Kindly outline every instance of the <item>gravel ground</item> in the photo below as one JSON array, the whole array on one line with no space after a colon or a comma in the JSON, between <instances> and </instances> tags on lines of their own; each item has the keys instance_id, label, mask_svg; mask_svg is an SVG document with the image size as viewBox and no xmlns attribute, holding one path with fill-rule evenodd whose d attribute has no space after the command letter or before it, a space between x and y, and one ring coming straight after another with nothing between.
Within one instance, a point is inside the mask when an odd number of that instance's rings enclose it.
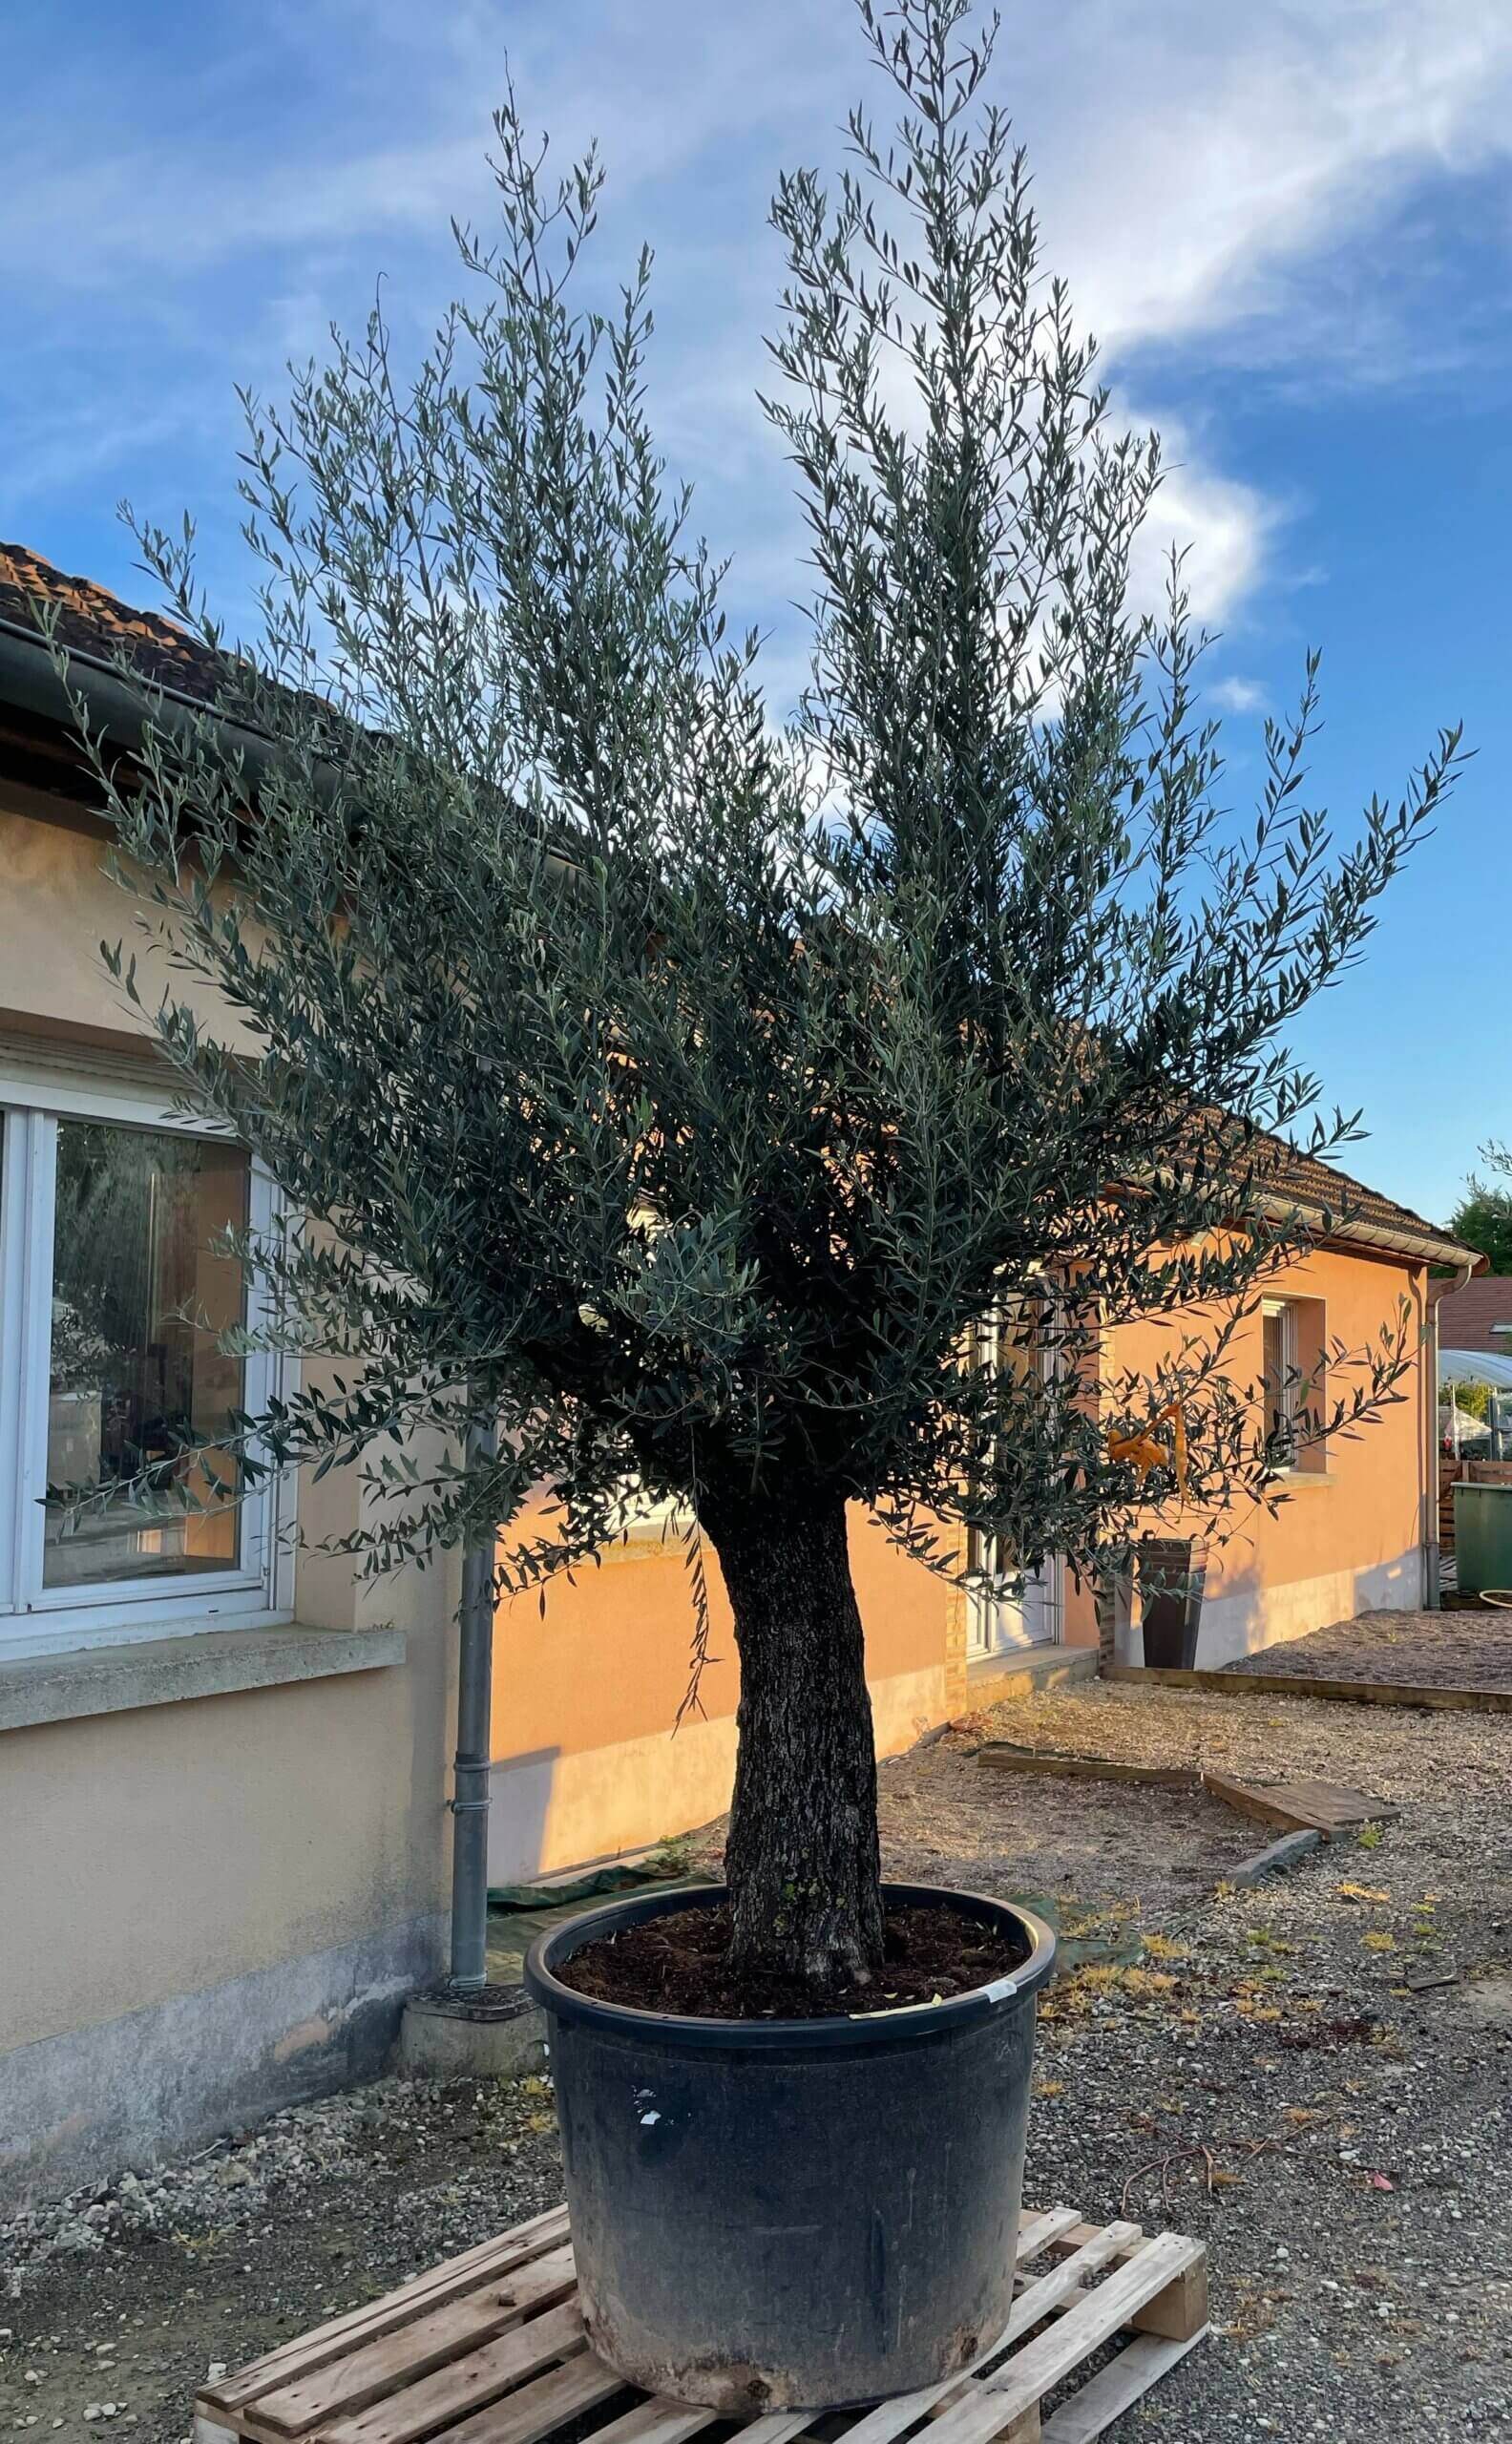
<instances>
[{"instance_id":1,"label":"gravel ground","mask_svg":"<svg viewBox=\"0 0 1512 2444\"><path fill-rule=\"evenodd\" d=\"M213 2368L234 2368L323 2319L376 2296L430 2265L556 2202L561 2190L550 2086L540 2079L514 2084L382 2082L278 2116L255 2134L223 2143L194 2161L38 2210L0 2228L0 2431L27 2431L41 2444L125 2430L142 2444L175 2444L190 2435L192 2396Z\"/></svg>"},{"instance_id":2,"label":"gravel ground","mask_svg":"<svg viewBox=\"0 0 1512 2444\"><path fill-rule=\"evenodd\" d=\"M1361 1842L1324 1845L1289 1877L1253 1892L1214 1892L1178 1918L1132 1975L1093 1971L1055 1989L1044 2013L1027 2184L1033 2197L1195 2232L1210 2243L1217 2339L1175 2370L1129 2430L1211 2444L1227 2438L1441 2439L1512 2432L1512 2217L1505 2171L1512 2116L1511 1720L1093 1685L998 1711L991 1735L1142 1762L1210 1764L1244 1775L1325 1774L1396 1801L1402 1817ZM1045 1786L1003 1777L1002 1810L1031 1823ZM1110 1786L1066 1785L1079 1790L1101 1816ZM1131 1899L1145 1891L1144 1858L1130 1855Z\"/></svg>"},{"instance_id":3,"label":"gravel ground","mask_svg":"<svg viewBox=\"0 0 1512 2444\"><path fill-rule=\"evenodd\" d=\"M1235 1673L1301 1674L1338 1678L1357 1678L1431 1687L1454 1686L1512 1689L1512 1612L1464 1609L1440 1612L1376 1612L1317 1631L1308 1636L1267 1649L1228 1667Z\"/></svg>"},{"instance_id":4,"label":"gravel ground","mask_svg":"<svg viewBox=\"0 0 1512 2444\"><path fill-rule=\"evenodd\" d=\"M1512 1717L1398 1713L1095 1684L1009 1707L883 1768L889 1867L995 1890L1053 1894L1064 1924L1136 1928L1145 1945L1137 1966L1086 1969L1057 1984L1044 2009L1030 2140L1029 2197L1199 2233L1211 2244L1215 2333L1126 2422L1128 2433L1203 2444L1272 2437L1412 2444L1512 2433L1512 2221L1506 2177L1512 2074L1512 1884L1507 1876ZM187 2167L30 2218L2 2234L0 2423L48 2438L120 2424L166 2444L188 2434L188 2401L212 2362L232 2364L535 2211L559 2191L549 2092L540 2081L514 2087L380 2085L296 2112ZM1025 1782L972 1761L982 1736L1165 1764L1208 1762L1244 1774L1322 1773L1380 1794L1404 1811L1378 1838L1317 1850L1290 1878L1253 1893L1226 1890L1227 1870L1264 1835L1208 1802L1115 1785Z\"/></svg>"}]
</instances>

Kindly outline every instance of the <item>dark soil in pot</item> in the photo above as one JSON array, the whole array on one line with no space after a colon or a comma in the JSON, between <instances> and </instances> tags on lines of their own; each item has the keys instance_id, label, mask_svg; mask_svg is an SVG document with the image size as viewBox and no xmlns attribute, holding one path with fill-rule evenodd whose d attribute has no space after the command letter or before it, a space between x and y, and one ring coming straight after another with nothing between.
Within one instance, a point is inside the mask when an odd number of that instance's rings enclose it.
<instances>
[{"instance_id":1,"label":"dark soil in pot","mask_svg":"<svg viewBox=\"0 0 1512 2444\"><path fill-rule=\"evenodd\" d=\"M825 2410L914 2390L965 2369L1001 2336L1011 2307L1038 1991L1053 1968L1054 1937L1029 1913L982 1896L896 1885L885 1888L889 1920L922 1947L911 1972L934 1977L927 2001L892 2001L872 1992L810 2014L733 2016L716 2010L724 1892L718 1886L662 1891L595 1909L540 1937L526 1961L527 1986L547 2013L581 2305L592 2347L632 2384L735 2416L786 2409ZM667 1975L700 1991L698 2015L623 2000L632 1967L653 1993ZM947 1995L939 1982L945 1951L963 1969L974 1951L989 1977ZM614 1961L615 1999L581 1990L603 1963Z\"/></svg>"},{"instance_id":2,"label":"dark soil in pot","mask_svg":"<svg viewBox=\"0 0 1512 2444\"><path fill-rule=\"evenodd\" d=\"M556 1973L578 1992L642 2010L720 2019L801 2018L861 2014L924 2004L986 1986L1020 1966L1033 1949L1027 1930L969 1917L951 1906L893 1906L886 1916L886 1964L881 1983L841 1986L822 1995L791 1976L737 1976L729 1967L730 1913L726 1907L689 1910L634 1925L576 1950Z\"/></svg>"}]
</instances>

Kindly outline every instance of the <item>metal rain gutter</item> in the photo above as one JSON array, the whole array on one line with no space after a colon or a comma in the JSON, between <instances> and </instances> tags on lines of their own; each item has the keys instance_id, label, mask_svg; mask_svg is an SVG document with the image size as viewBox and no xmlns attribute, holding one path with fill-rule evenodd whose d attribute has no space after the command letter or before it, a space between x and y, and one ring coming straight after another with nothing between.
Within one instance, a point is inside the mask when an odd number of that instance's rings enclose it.
<instances>
[{"instance_id":1,"label":"metal rain gutter","mask_svg":"<svg viewBox=\"0 0 1512 2444\"><path fill-rule=\"evenodd\" d=\"M264 734L217 716L213 706L169 684L144 680L136 685L124 679L116 664L82 648L63 647L74 686L72 690L58 672L47 641L36 632L0 616L0 701L73 732L75 727L74 694L82 698L90 714L116 745L134 750L152 727L185 729L191 725L178 714L215 722L226 741L241 751L251 768L262 770L271 760L272 743Z\"/></svg>"}]
</instances>

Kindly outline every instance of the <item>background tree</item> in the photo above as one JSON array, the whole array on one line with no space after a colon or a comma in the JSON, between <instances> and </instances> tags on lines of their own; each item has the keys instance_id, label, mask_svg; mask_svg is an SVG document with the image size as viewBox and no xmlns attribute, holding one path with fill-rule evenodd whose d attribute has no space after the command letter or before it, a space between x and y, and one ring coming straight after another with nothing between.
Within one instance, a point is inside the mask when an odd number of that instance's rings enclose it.
<instances>
[{"instance_id":1,"label":"background tree","mask_svg":"<svg viewBox=\"0 0 1512 2444\"><path fill-rule=\"evenodd\" d=\"M266 737L252 769L214 722L160 718L135 779L98 753L99 781L173 974L216 985L242 1039L174 983L154 1019L190 1096L225 1118L273 1171L301 1225L263 1249L278 1344L329 1356L335 1371L242 1427L248 1465L359 1466L368 1505L348 1547L372 1570L510 1522L543 1485L554 1509L501 1549L501 1583L532 1587L620 1532L628 1486L679 1498L724 1570L741 1660L740 1747L727 1860L737 1959L826 1984L875 1975L882 1945L872 1738L846 1506L869 1504L901 1546L939 1570L963 1570L970 1530L994 1532L1025 1570L1053 1551L1095 1570L1129 1538L1143 1485L1105 1430L1151 1428L1182 1402L1196 1519L1270 1485L1252 1387L1230 1380L1235 1332L1300 1227L1276 1195L1276 1127L1327 1154L1354 1125L1304 1120L1317 1090L1286 1051L1289 1022L1361 952L1376 900L1444 792L1458 747L1448 732L1395 807L1375 799L1342 851L1302 793L1315 666L1290 726L1270 726L1258 811L1230 824L1216 734L1194 706L1195 635L1178 570L1154 622L1130 598L1130 553L1160 481L1157 443L1118 429L1060 284L1042 282L1023 159L984 87L994 30L974 37L967 0L861 1L862 34L902 110L889 146L857 112L833 194L809 171L782 179L772 214L789 263L767 410L792 461L815 567L813 684L787 729L760 693L758 640L727 632L716 561L657 454L645 410L649 260L610 315L574 303L601 179L592 155L552 188L511 99L496 120L500 236L457 232L468 285L417 370L401 377L378 315L269 412L248 402L247 531L264 571L262 638L232 652L197 603L188 536L139 535L170 599L225 658L221 712ZM1330 1353L1328 1430L1343 1433L1397 1395L1406 1324L1367 1351ZM1165 1358L1149 1377L1106 1370L1106 1328L1132 1317L1169 1318ZM970 1362L974 1326L991 1311L1004 1323L996 1353Z\"/></svg>"},{"instance_id":2,"label":"background tree","mask_svg":"<svg viewBox=\"0 0 1512 2444\"><path fill-rule=\"evenodd\" d=\"M1488 1256L1492 1275L1512 1275L1512 1190L1483 1182L1473 1173L1466 1182L1466 1190L1450 1219L1449 1227L1456 1239ZM1484 1149L1484 1160L1505 1172L1509 1168L1505 1154L1493 1146Z\"/></svg>"}]
</instances>

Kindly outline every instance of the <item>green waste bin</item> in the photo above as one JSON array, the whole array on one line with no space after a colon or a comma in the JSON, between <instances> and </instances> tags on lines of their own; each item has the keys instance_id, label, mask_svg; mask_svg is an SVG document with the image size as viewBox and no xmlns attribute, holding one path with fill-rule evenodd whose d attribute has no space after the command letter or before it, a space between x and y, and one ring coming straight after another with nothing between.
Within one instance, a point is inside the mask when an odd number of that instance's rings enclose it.
<instances>
[{"instance_id":1,"label":"green waste bin","mask_svg":"<svg viewBox=\"0 0 1512 2444\"><path fill-rule=\"evenodd\" d=\"M1460 1592L1477 1595L1488 1590L1512 1590L1512 1485L1458 1482L1453 1485L1457 1585Z\"/></svg>"}]
</instances>

